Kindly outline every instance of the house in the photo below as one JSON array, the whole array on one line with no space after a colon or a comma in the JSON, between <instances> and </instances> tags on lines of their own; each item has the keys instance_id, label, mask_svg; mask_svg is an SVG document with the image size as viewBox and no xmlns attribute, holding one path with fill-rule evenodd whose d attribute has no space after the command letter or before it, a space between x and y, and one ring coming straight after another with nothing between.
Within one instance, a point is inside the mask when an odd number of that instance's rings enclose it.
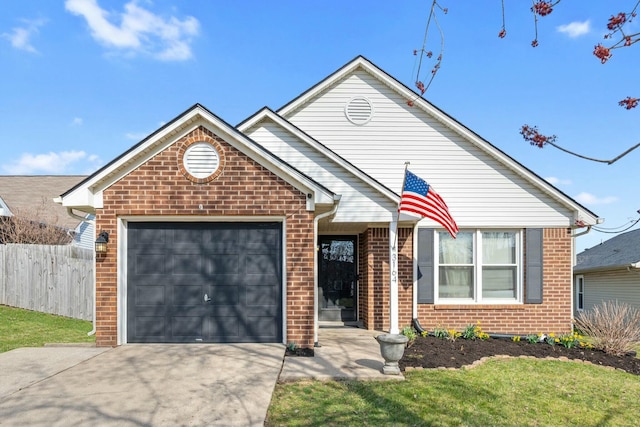
<instances>
[{"instance_id":1,"label":"house","mask_svg":"<svg viewBox=\"0 0 640 427\"><path fill-rule=\"evenodd\" d=\"M585 250L577 255L574 270L575 296L575 305L576 315L583 310L588 310L605 301L616 301L625 302L640 309L640 229L618 234L618 235L596 246Z\"/></svg>"},{"instance_id":2,"label":"house","mask_svg":"<svg viewBox=\"0 0 640 427\"><path fill-rule=\"evenodd\" d=\"M96 215L97 230L109 233L107 252L96 256L96 318L97 344L106 346L143 342L282 342L307 347L315 345L320 323L356 321L366 328L397 332L416 317L424 328L459 327L480 321L488 333L568 332L572 326L572 258L576 225L595 225L597 216L360 55L277 111L264 108L234 127L197 103L58 198L63 206ZM461 229L455 241L433 220L398 221L398 205L407 160L411 171L435 186Z\"/></svg>"},{"instance_id":3,"label":"house","mask_svg":"<svg viewBox=\"0 0 640 427\"><path fill-rule=\"evenodd\" d=\"M37 175L32 176L16 175L0 176L0 221L15 216L20 216L57 227L63 232L68 233L71 239L71 243L77 246L92 249L94 237L93 226L79 218L68 215L67 210L59 204L54 203L53 199L66 190L84 180L87 176L72 175L68 176L60 175Z\"/></svg>"}]
</instances>

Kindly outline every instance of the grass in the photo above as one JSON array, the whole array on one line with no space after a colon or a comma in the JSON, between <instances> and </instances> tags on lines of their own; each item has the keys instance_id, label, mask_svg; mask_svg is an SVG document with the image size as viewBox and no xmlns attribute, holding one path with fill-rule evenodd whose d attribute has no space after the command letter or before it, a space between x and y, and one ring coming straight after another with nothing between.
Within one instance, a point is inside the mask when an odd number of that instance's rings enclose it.
<instances>
[{"instance_id":1,"label":"grass","mask_svg":"<svg viewBox=\"0 0 640 427\"><path fill-rule=\"evenodd\" d=\"M16 308L4 306L0 306L0 352L4 352L21 347L40 347L47 343L72 343L95 342L95 336L90 337L86 335L92 328L92 322Z\"/></svg>"},{"instance_id":2,"label":"grass","mask_svg":"<svg viewBox=\"0 0 640 427\"><path fill-rule=\"evenodd\" d=\"M495 359L473 369L415 371L407 373L405 381L375 382L325 382L309 381L277 385L268 413L267 426L523 426L635 426L640 418L640 383L637 376L596 366L570 362L527 359Z\"/></svg>"}]
</instances>

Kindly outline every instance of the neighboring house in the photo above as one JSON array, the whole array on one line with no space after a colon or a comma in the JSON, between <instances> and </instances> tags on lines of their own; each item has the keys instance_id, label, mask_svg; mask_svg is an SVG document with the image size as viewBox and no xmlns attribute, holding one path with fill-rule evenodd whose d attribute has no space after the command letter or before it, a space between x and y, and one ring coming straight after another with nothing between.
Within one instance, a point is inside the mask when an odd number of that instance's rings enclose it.
<instances>
[{"instance_id":1,"label":"neighboring house","mask_svg":"<svg viewBox=\"0 0 640 427\"><path fill-rule=\"evenodd\" d=\"M627 303L640 309L640 228L616 236L577 255L577 260L574 270L575 296L575 306L576 314L584 310L588 310L605 301L618 301Z\"/></svg>"},{"instance_id":2,"label":"neighboring house","mask_svg":"<svg viewBox=\"0 0 640 427\"><path fill-rule=\"evenodd\" d=\"M87 176L41 175L26 176L20 175L0 176L0 216L5 218L17 215L25 215L35 220L67 230L73 238L72 244L82 247L92 249L95 238L92 225L68 215L67 209L52 200L62 192L84 180Z\"/></svg>"},{"instance_id":3,"label":"neighboring house","mask_svg":"<svg viewBox=\"0 0 640 427\"><path fill-rule=\"evenodd\" d=\"M317 342L317 329L322 321L356 321L368 328L396 332L417 317L424 328L459 327L480 321L485 331L495 333L567 332L572 329L572 260L575 224L594 225L597 216L361 56L356 58L275 112L265 108L234 127L197 103L60 197L61 205L96 215L97 231L109 232L108 251L96 257L97 345L107 346L139 342L283 342L308 347ZM454 241L439 224L429 220L398 223L398 245L394 245L398 204L407 160L411 171L435 186L448 205L461 231Z\"/></svg>"}]
</instances>

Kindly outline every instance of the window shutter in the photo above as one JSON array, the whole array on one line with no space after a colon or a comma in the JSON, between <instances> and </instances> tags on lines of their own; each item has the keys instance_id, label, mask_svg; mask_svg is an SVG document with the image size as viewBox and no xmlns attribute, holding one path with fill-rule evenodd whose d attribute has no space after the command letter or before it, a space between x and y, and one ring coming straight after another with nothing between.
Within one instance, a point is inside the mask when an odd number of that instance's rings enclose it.
<instances>
[{"instance_id":1,"label":"window shutter","mask_svg":"<svg viewBox=\"0 0 640 427\"><path fill-rule=\"evenodd\" d=\"M418 246L417 250L418 256L418 303L427 304L434 304L434 229L418 228Z\"/></svg>"},{"instance_id":2,"label":"window shutter","mask_svg":"<svg viewBox=\"0 0 640 427\"><path fill-rule=\"evenodd\" d=\"M543 301L543 251L542 247L543 233L543 229L538 228L534 229L526 229L526 246L525 250L526 262L525 272L526 282L526 288L525 303L530 304L541 304Z\"/></svg>"}]
</instances>

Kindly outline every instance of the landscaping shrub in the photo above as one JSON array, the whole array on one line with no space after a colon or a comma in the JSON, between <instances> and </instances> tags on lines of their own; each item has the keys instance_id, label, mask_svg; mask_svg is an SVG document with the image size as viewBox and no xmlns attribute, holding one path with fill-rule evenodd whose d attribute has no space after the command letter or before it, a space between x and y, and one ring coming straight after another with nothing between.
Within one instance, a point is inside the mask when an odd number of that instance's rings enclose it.
<instances>
[{"instance_id":1,"label":"landscaping shrub","mask_svg":"<svg viewBox=\"0 0 640 427\"><path fill-rule=\"evenodd\" d=\"M640 310L633 307L628 304L619 302L617 301L606 301L596 306L592 309L580 313L576 320L576 325L583 333L591 338L593 347L614 355L623 355L632 350L634 344L640 341Z\"/></svg>"}]
</instances>

